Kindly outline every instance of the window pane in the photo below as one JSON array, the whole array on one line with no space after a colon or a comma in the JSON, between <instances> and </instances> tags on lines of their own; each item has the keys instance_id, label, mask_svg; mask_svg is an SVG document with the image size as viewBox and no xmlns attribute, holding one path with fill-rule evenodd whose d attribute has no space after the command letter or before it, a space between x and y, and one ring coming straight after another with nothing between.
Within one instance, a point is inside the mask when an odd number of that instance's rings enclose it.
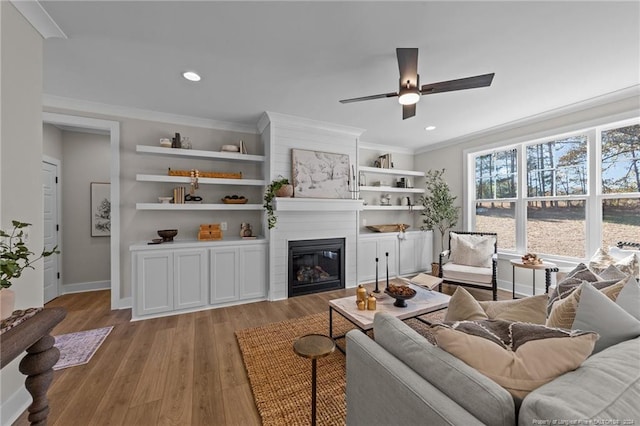
<instances>
[{"instance_id":1,"label":"window pane","mask_svg":"<svg viewBox=\"0 0 640 426\"><path fill-rule=\"evenodd\" d=\"M516 246L515 223L515 202L484 202L482 203L476 203L475 224L475 231L480 232L496 232L498 235L498 250L515 250Z\"/></svg>"},{"instance_id":2,"label":"window pane","mask_svg":"<svg viewBox=\"0 0 640 426\"><path fill-rule=\"evenodd\" d=\"M475 173L476 195L476 199L516 198L517 194L517 151L514 149L497 152L490 154L483 155L475 157Z\"/></svg>"},{"instance_id":3,"label":"window pane","mask_svg":"<svg viewBox=\"0 0 640 426\"><path fill-rule=\"evenodd\" d=\"M603 237L602 245L606 247L613 246L619 241L634 242L640 242L640 198L633 199L610 199L602 201L603 227L602 231Z\"/></svg>"},{"instance_id":4,"label":"window pane","mask_svg":"<svg viewBox=\"0 0 640 426\"><path fill-rule=\"evenodd\" d=\"M634 125L602 132L601 138L602 144L602 187L603 193L615 193L636 192L640 191L640 125Z\"/></svg>"},{"instance_id":5,"label":"window pane","mask_svg":"<svg viewBox=\"0 0 640 426\"><path fill-rule=\"evenodd\" d=\"M572 200L570 201L546 201L528 202L527 209L527 251L539 254L554 255L583 258L585 257L586 233L585 220L585 200Z\"/></svg>"},{"instance_id":6,"label":"window pane","mask_svg":"<svg viewBox=\"0 0 640 426\"><path fill-rule=\"evenodd\" d=\"M527 196L552 196L572 194L586 194L587 188L586 178L587 174L586 166L587 162L587 136L581 135L528 146L526 150L527 174Z\"/></svg>"}]
</instances>

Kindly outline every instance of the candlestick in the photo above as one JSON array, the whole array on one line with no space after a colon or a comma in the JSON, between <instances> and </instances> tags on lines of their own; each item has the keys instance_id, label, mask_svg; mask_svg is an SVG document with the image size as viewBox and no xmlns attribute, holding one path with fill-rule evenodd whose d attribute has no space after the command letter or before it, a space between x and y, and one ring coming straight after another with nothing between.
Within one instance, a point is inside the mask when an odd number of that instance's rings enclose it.
<instances>
[{"instance_id":1,"label":"candlestick","mask_svg":"<svg viewBox=\"0 0 640 426\"><path fill-rule=\"evenodd\" d=\"M378 262L379 260L376 256L375 260L376 264L376 279L375 288L374 292L376 293L380 293L380 291L378 287Z\"/></svg>"},{"instance_id":2,"label":"candlestick","mask_svg":"<svg viewBox=\"0 0 640 426\"><path fill-rule=\"evenodd\" d=\"M390 253L386 252L386 288L390 287L389 286L389 267L388 262L389 258L389 254Z\"/></svg>"}]
</instances>

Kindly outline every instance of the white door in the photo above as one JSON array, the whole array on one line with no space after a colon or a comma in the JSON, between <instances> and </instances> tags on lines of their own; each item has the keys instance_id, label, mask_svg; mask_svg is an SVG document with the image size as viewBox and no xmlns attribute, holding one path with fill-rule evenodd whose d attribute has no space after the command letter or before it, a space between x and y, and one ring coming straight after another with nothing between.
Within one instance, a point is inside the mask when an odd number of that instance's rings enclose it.
<instances>
[{"instance_id":1,"label":"white door","mask_svg":"<svg viewBox=\"0 0 640 426\"><path fill-rule=\"evenodd\" d=\"M57 188L58 174L58 169L56 165L43 160L42 177L43 181L44 213L44 250L51 250L58 245L58 223L57 204L58 192ZM58 258L57 254L44 258L44 304L55 298L59 295L58 286L59 275Z\"/></svg>"}]
</instances>

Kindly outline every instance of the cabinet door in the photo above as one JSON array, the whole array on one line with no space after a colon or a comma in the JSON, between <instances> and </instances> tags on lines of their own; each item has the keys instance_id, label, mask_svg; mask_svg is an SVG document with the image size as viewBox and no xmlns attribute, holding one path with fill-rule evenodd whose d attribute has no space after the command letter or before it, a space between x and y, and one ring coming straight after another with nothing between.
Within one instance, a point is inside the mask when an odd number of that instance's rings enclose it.
<instances>
[{"instance_id":1,"label":"cabinet door","mask_svg":"<svg viewBox=\"0 0 640 426\"><path fill-rule=\"evenodd\" d=\"M378 257L377 250L377 246L378 244L376 239L366 238L368 239L360 239L358 249L358 281L361 283L375 281L376 265L375 258Z\"/></svg>"},{"instance_id":2,"label":"cabinet door","mask_svg":"<svg viewBox=\"0 0 640 426\"><path fill-rule=\"evenodd\" d=\"M181 309L197 307L207 304L208 273L207 256L207 249L195 249L193 250L178 250L174 252L174 309Z\"/></svg>"},{"instance_id":3,"label":"cabinet door","mask_svg":"<svg viewBox=\"0 0 640 426\"><path fill-rule=\"evenodd\" d=\"M386 262L386 253L388 253L388 271L389 279L391 279L398 275L398 241L397 236L394 232L393 237L388 237L378 240L378 254L380 265L380 281L384 280L386 283L386 275L387 271Z\"/></svg>"},{"instance_id":4,"label":"cabinet door","mask_svg":"<svg viewBox=\"0 0 640 426\"><path fill-rule=\"evenodd\" d=\"M416 249L419 245L419 241L417 238L409 237L408 236L404 239L399 241L399 270L401 275L404 275L414 273L417 269L416 260L418 256L416 253Z\"/></svg>"},{"instance_id":5,"label":"cabinet door","mask_svg":"<svg viewBox=\"0 0 640 426\"><path fill-rule=\"evenodd\" d=\"M239 297L239 252L237 248L229 247L219 248L210 249L210 303L214 304L233 301L237 301Z\"/></svg>"},{"instance_id":6,"label":"cabinet door","mask_svg":"<svg viewBox=\"0 0 640 426\"><path fill-rule=\"evenodd\" d=\"M174 303L173 280L173 254L165 252L140 252L135 255L135 283L136 293L135 307L137 315L144 315L165 312L173 310Z\"/></svg>"},{"instance_id":7,"label":"cabinet door","mask_svg":"<svg viewBox=\"0 0 640 426\"><path fill-rule=\"evenodd\" d=\"M416 272L424 272L431 273L431 264L434 260L433 257L433 231L425 231L420 233L416 239L415 252Z\"/></svg>"},{"instance_id":8,"label":"cabinet door","mask_svg":"<svg viewBox=\"0 0 640 426\"><path fill-rule=\"evenodd\" d=\"M243 247L239 249L240 257L240 299L265 298L267 289L267 266L266 245L256 245Z\"/></svg>"}]
</instances>

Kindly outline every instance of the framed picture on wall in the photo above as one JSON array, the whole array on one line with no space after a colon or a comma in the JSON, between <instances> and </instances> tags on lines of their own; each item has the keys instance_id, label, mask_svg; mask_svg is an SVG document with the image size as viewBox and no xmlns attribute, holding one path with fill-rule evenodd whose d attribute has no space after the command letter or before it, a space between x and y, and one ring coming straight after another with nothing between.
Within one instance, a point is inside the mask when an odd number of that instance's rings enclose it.
<instances>
[{"instance_id":1,"label":"framed picture on wall","mask_svg":"<svg viewBox=\"0 0 640 426\"><path fill-rule=\"evenodd\" d=\"M94 237L110 236L111 216L110 183L95 182L91 182L91 236Z\"/></svg>"},{"instance_id":2,"label":"framed picture on wall","mask_svg":"<svg viewBox=\"0 0 640 426\"><path fill-rule=\"evenodd\" d=\"M350 170L349 155L341 154L297 149L292 149L292 174L294 189L294 198L322 198L345 199L352 198L349 189Z\"/></svg>"}]
</instances>

